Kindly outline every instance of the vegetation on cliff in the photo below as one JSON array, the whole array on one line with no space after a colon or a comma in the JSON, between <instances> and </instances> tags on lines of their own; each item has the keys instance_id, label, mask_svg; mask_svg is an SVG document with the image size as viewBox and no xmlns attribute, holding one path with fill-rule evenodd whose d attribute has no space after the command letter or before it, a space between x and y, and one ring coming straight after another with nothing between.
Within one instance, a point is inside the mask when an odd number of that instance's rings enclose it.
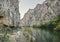
<instances>
[{"instance_id":1,"label":"vegetation on cliff","mask_svg":"<svg viewBox=\"0 0 60 42\"><path fill-rule=\"evenodd\" d=\"M44 29L42 28L47 29L58 30L60 30L60 16L59 14L56 18L51 21L48 22L48 23L36 25L33 25L34 29L36 26L37 28L41 28Z\"/></svg>"},{"instance_id":2,"label":"vegetation on cliff","mask_svg":"<svg viewBox=\"0 0 60 42\"><path fill-rule=\"evenodd\" d=\"M9 37L7 34L9 33L7 32L11 29L9 27L5 27L4 30L4 35L3 32L1 36L0 34L0 38L1 42L10 42Z\"/></svg>"}]
</instances>

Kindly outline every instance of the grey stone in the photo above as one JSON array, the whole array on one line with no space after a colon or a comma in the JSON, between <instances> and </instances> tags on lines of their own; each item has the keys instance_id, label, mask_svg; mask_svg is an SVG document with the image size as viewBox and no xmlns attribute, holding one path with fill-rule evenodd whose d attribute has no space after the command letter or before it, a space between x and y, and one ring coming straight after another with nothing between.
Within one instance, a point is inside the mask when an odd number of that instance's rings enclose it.
<instances>
[{"instance_id":1,"label":"grey stone","mask_svg":"<svg viewBox=\"0 0 60 42\"><path fill-rule=\"evenodd\" d=\"M37 4L35 8L33 9L29 9L21 21L21 26L32 26L36 24L36 25L43 24L49 22L49 21L54 19L60 12L60 0L47 0L42 3L44 4Z\"/></svg>"},{"instance_id":2,"label":"grey stone","mask_svg":"<svg viewBox=\"0 0 60 42\"><path fill-rule=\"evenodd\" d=\"M2 20L1 18L0 21L2 21L1 24L3 24L11 26L16 26L14 27L19 26L20 21L20 17L19 8L19 1L17 0L0 0L0 16L3 16Z\"/></svg>"}]
</instances>

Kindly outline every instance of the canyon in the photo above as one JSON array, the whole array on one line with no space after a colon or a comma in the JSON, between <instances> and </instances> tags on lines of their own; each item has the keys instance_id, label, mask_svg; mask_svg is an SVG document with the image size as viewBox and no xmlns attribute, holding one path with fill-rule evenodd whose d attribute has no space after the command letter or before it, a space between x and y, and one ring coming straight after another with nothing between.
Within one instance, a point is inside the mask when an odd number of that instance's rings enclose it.
<instances>
[{"instance_id":1,"label":"canyon","mask_svg":"<svg viewBox=\"0 0 60 42\"><path fill-rule=\"evenodd\" d=\"M54 20L59 14L60 16L60 0L46 0L41 4L37 4L35 8L33 9L29 9L27 12L27 14L26 12L23 18L23 19L20 20L19 6L19 0L0 0L0 28L1 26L0 30L1 31L5 31L3 32L5 33L1 32L3 33L0 32L0 42L8 42L8 40L11 40L9 42L57 42L58 41L59 42L60 40L59 41L60 37L60 33L59 33L55 31L53 32L49 30L43 30L39 28L40 29L36 28L32 28L33 25L38 25L48 23L48 22ZM60 26L60 24L56 24L59 26L56 27L59 27L60 29L59 25ZM2 27L4 29L2 30L1 29ZM60 19L59 22L57 23L60 23Z\"/></svg>"}]
</instances>

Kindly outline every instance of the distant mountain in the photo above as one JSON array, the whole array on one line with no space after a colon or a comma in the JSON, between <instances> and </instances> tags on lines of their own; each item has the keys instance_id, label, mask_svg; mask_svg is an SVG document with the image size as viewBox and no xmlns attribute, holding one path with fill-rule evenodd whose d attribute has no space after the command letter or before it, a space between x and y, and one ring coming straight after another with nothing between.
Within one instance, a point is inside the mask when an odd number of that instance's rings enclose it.
<instances>
[{"instance_id":1,"label":"distant mountain","mask_svg":"<svg viewBox=\"0 0 60 42\"><path fill-rule=\"evenodd\" d=\"M60 12L60 0L47 0L42 3L44 4L37 4L35 8L33 9L29 9L27 12L27 14L26 12L24 17L21 21L21 26L32 26L36 24L37 25L46 23L54 19Z\"/></svg>"}]
</instances>

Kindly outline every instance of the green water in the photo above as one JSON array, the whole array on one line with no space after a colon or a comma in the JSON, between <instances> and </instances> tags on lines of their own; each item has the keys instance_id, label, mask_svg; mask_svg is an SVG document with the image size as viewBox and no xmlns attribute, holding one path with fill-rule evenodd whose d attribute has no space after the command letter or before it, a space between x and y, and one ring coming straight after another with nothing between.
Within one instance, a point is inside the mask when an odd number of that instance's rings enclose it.
<instances>
[{"instance_id":1,"label":"green water","mask_svg":"<svg viewBox=\"0 0 60 42\"><path fill-rule=\"evenodd\" d=\"M60 31L54 31L41 29L33 29L32 35L36 38L36 42L60 42Z\"/></svg>"}]
</instances>

